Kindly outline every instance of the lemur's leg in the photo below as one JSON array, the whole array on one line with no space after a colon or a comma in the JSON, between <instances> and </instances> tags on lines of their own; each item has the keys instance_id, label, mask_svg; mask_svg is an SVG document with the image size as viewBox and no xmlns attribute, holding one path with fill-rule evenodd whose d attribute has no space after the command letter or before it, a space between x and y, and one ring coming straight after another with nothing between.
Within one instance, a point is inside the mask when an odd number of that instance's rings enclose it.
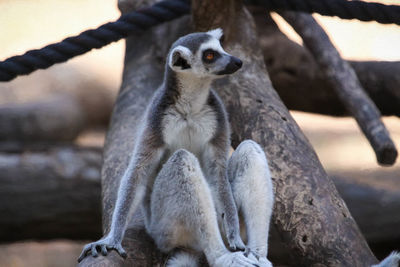
<instances>
[{"instance_id":1,"label":"lemur's leg","mask_svg":"<svg viewBox=\"0 0 400 267\"><path fill-rule=\"evenodd\" d=\"M267 160L264 152L258 144L250 140L246 140L239 145L229 160L228 167L228 174L236 204L240 213L243 217L245 222L248 242L247 247L258 257L266 259L268 248L268 241L269 227L273 206L273 189L272 182Z\"/></svg>"},{"instance_id":2,"label":"lemur's leg","mask_svg":"<svg viewBox=\"0 0 400 267\"><path fill-rule=\"evenodd\" d=\"M194 155L182 149L175 152L163 166L154 183L151 199L151 213L150 224L147 228L160 250L167 252L177 247L186 247L198 251L203 251L207 259L211 266L253 266L254 261L245 257L243 253L232 253L228 251L224 245L218 227L215 209L211 194L206 181L203 175L198 161ZM190 257L182 250L178 256L171 259L168 266L186 266L177 259L184 259L186 262ZM189 266L196 266L197 263L192 261Z\"/></svg>"}]
</instances>

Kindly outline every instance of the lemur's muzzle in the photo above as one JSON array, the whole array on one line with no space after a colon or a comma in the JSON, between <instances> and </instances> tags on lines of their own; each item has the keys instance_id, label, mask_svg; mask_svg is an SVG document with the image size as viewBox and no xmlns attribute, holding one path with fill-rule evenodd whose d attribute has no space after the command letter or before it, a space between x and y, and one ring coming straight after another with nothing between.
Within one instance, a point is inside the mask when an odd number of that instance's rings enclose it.
<instances>
[{"instance_id":1,"label":"lemur's muzzle","mask_svg":"<svg viewBox=\"0 0 400 267\"><path fill-rule=\"evenodd\" d=\"M219 75L231 74L235 72L241 68L243 63L239 58L232 56L230 56L230 60L229 62L223 70L217 73Z\"/></svg>"}]
</instances>

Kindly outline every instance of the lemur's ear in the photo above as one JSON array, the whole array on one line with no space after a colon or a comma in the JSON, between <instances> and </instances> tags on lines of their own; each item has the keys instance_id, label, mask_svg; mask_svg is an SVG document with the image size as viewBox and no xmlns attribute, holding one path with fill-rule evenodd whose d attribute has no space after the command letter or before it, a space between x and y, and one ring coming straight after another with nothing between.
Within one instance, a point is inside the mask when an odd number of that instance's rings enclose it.
<instances>
[{"instance_id":1,"label":"lemur's ear","mask_svg":"<svg viewBox=\"0 0 400 267\"><path fill-rule=\"evenodd\" d=\"M169 66L173 69L178 71L181 70L190 69L191 67L191 59L190 61L191 56L191 52L188 48L181 46L177 46L179 47L174 48L170 55Z\"/></svg>"},{"instance_id":2,"label":"lemur's ear","mask_svg":"<svg viewBox=\"0 0 400 267\"><path fill-rule=\"evenodd\" d=\"M207 32L210 35L221 41L224 41L222 40L223 38L223 30L220 28L216 28L218 29L214 29Z\"/></svg>"}]
</instances>

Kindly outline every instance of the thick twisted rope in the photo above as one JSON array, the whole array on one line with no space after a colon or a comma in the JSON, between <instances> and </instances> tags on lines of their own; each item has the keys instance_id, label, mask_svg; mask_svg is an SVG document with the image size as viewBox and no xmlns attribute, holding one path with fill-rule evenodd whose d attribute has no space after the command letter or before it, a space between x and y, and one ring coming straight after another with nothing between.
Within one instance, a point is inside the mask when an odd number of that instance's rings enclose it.
<instances>
[{"instance_id":1,"label":"thick twisted rope","mask_svg":"<svg viewBox=\"0 0 400 267\"><path fill-rule=\"evenodd\" d=\"M395 24L400 25L400 5L386 5L378 3L372 3L359 1L337 0L247 0L248 3L255 5L261 5L271 10L287 10L310 13L318 13L325 16L336 16L343 19L356 19L362 21L375 21L384 24Z\"/></svg>"},{"instance_id":2,"label":"thick twisted rope","mask_svg":"<svg viewBox=\"0 0 400 267\"><path fill-rule=\"evenodd\" d=\"M0 81L8 81L14 79L16 76L28 74L38 69L45 69L56 63L64 62L71 58L85 53L94 48L100 48L114 42L133 34L139 34L153 26L172 20L185 14L189 13L190 9L189 1L185 0L168 0L157 3L151 7L138 10L121 16L117 21L104 24L98 28L85 31L76 36L67 38L60 42L49 45L41 49L28 51L24 55L11 57L0 63Z\"/></svg>"},{"instance_id":3,"label":"thick twisted rope","mask_svg":"<svg viewBox=\"0 0 400 267\"><path fill-rule=\"evenodd\" d=\"M164 22L172 20L190 12L190 0L165 0L147 8L141 9L121 16L117 21L107 23L96 29L85 31L76 36L67 38L60 42L49 45L41 49L31 50L20 56L14 56L5 60L0 63L0 81L9 81L20 75L26 75L38 69L45 69L56 63L64 62L71 58L85 53L94 48L100 48L104 46L133 34L139 34L148 29ZM375 21L386 24L393 23L400 25L400 6L392 5L385 5L377 3L369 3L357 1L337 0L247 0L246 3L251 4L261 5L265 7L269 10L288 10L305 12L310 13L317 13L329 16L337 16L344 19L357 19L363 21Z\"/></svg>"}]
</instances>

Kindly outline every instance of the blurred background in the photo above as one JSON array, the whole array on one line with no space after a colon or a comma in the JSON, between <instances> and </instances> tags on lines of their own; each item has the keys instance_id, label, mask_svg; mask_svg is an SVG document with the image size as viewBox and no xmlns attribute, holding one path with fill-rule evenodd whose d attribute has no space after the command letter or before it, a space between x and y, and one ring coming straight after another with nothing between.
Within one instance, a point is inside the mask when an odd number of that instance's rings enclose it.
<instances>
[{"instance_id":1,"label":"blurred background","mask_svg":"<svg viewBox=\"0 0 400 267\"><path fill-rule=\"evenodd\" d=\"M106 127L113 102L121 83L124 52L124 41L119 41L100 50L96 50L45 70L37 71L28 76L18 78L8 83L0 83L0 106L7 107L14 104L25 104L41 102L52 97L64 96L71 97L81 104L86 121L82 123L88 124L75 140L75 144L97 148L103 145ZM117 19L119 15L116 1L79 0L38 0L34 1L22 0L0 0L0 61L27 50L41 47L90 28L94 28L106 22ZM393 167L382 167L377 164L374 152L352 118L341 118L298 112L291 113L309 139L316 151L322 163L330 176L361 185L373 186L377 189L400 192L400 160ZM371 22L367 23L315 16L325 29L344 58L355 60L379 60L400 61L400 26L382 25ZM9 243L0 240L0 266L73 266L86 240L80 241L57 240L49 241L29 241ZM396 117L384 117L384 121L398 148L400 148L400 119ZM293 40L301 44L301 40L293 30L275 13L274 18L283 32ZM5 150L19 150L13 144L9 144ZM387 1L377 1L388 4L398 4L397 0Z\"/></svg>"}]
</instances>

